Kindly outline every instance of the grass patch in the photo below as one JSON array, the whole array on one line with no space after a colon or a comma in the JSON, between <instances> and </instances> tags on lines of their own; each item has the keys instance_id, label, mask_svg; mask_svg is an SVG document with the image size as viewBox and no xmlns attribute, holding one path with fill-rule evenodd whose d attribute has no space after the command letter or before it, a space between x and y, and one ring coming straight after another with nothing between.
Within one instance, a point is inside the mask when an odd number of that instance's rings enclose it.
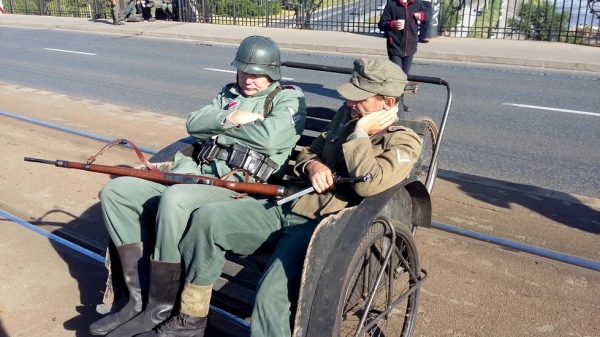
<instances>
[{"instance_id":1,"label":"grass patch","mask_svg":"<svg viewBox=\"0 0 600 337\"><path fill-rule=\"evenodd\" d=\"M489 38L489 34L497 33L496 31L498 27L498 19L500 14L501 0L487 0L488 4L484 10L482 11L482 15L477 17L474 26L475 30L469 33L469 37L482 38ZM491 1L491 7L489 4Z\"/></svg>"}]
</instances>

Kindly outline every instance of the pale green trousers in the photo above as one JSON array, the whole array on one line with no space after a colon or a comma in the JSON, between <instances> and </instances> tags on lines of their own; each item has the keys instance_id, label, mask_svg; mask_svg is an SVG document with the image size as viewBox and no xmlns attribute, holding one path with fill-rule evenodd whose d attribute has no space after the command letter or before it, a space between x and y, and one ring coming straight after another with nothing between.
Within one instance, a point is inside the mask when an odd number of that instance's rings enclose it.
<instances>
[{"instance_id":1,"label":"pale green trousers","mask_svg":"<svg viewBox=\"0 0 600 337\"><path fill-rule=\"evenodd\" d=\"M231 198L236 192L214 186L181 184L168 187L164 185L136 178L122 177L109 182L101 191L102 208L109 233L116 246L143 241L149 246L155 243L154 259L167 262L183 262L187 282L199 285L211 285L218 279L225 263L225 252L247 255L263 252L273 253L264 274L259 282L256 300L252 315L251 333L252 337L273 336L291 336L294 310L298 294L301 275L307 246L318 222L291 213L289 203L280 208L265 198L247 196L240 199Z\"/></svg>"}]
</instances>

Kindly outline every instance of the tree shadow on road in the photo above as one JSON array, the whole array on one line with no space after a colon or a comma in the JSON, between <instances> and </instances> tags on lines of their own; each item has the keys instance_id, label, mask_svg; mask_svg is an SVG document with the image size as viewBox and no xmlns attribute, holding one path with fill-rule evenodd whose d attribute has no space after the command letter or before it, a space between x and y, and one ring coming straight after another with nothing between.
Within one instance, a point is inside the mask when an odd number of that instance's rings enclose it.
<instances>
[{"instance_id":1,"label":"tree shadow on road","mask_svg":"<svg viewBox=\"0 0 600 337\"><path fill-rule=\"evenodd\" d=\"M3 326L1 319L0 322L0 337L8 337L8 335L5 330Z\"/></svg>"},{"instance_id":2,"label":"tree shadow on road","mask_svg":"<svg viewBox=\"0 0 600 337\"><path fill-rule=\"evenodd\" d=\"M67 247L51 239L51 243L55 250L68 266L70 275L78 284L80 303L76 308L79 315L71 318L63 323L64 330L74 331L76 336L80 337L89 336L89 325L102 317L96 311L96 305L102 303L103 291L105 287L107 272L103 264L84 255L80 252ZM102 218L100 203L97 203L88 209L78 217L60 210L50 211L38 220L57 229L52 233L56 235L104 257L103 247L105 247L108 237ZM66 223L56 223L43 221L44 217L57 212L65 213L74 219Z\"/></svg>"},{"instance_id":3,"label":"tree shadow on road","mask_svg":"<svg viewBox=\"0 0 600 337\"><path fill-rule=\"evenodd\" d=\"M510 209L512 204L517 204L563 225L593 234L600 234L600 211L593 208L583 203L585 197L577 198L569 194L545 189L530 185L520 184L445 170L439 169L439 178L457 184L459 189L473 198L504 209Z\"/></svg>"}]
</instances>

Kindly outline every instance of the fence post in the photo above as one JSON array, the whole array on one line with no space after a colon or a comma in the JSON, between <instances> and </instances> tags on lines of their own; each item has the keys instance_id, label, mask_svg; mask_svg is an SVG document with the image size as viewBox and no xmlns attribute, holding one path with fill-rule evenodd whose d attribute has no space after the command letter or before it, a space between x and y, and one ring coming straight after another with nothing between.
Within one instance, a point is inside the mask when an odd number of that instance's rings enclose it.
<instances>
[{"instance_id":1,"label":"fence post","mask_svg":"<svg viewBox=\"0 0 600 337\"><path fill-rule=\"evenodd\" d=\"M269 27L269 0L265 0L264 2L265 6L265 26L268 27Z\"/></svg>"},{"instance_id":2,"label":"fence post","mask_svg":"<svg viewBox=\"0 0 600 337\"><path fill-rule=\"evenodd\" d=\"M236 8L236 2L238 1L234 0L233 0L233 4L232 8L233 14L232 12L233 18L233 24L236 25L237 25L237 21Z\"/></svg>"},{"instance_id":3,"label":"fence post","mask_svg":"<svg viewBox=\"0 0 600 337\"><path fill-rule=\"evenodd\" d=\"M430 17L428 24L427 37L433 38L438 36L440 13L441 4L441 0L431 0Z\"/></svg>"}]
</instances>

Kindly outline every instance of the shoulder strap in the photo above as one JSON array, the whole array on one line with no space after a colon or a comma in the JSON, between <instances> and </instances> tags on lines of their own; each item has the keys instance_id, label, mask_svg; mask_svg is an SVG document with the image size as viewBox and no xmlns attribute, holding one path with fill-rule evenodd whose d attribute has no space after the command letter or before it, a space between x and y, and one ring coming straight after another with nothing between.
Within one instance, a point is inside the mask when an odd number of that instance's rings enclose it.
<instances>
[{"instance_id":1,"label":"shoulder strap","mask_svg":"<svg viewBox=\"0 0 600 337\"><path fill-rule=\"evenodd\" d=\"M400 131L408 131L408 130L412 131L411 129L401 125L399 125L395 124L385 129L370 137L370 141L374 141L384 136L388 133Z\"/></svg>"},{"instance_id":2,"label":"shoulder strap","mask_svg":"<svg viewBox=\"0 0 600 337\"><path fill-rule=\"evenodd\" d=\"M387 134L388 133L388 129L387 128L383 130L382 130L374 135L370 137L371 142L372 142L381 138Z\"/></svg>"},{"instance_id":3,"label":"shoulder strap","mask_svg":"<svg viewBox=\"0 0 600 337\"><path fill-rule=\"evenodd\" d=\"M278 86L266 97L264 107L263 117L265 117L266 118L269 114L271 110L272 106L272 102L276 95L280 92L285 89L282 85Z\"/></svg>"}]
</instances>

